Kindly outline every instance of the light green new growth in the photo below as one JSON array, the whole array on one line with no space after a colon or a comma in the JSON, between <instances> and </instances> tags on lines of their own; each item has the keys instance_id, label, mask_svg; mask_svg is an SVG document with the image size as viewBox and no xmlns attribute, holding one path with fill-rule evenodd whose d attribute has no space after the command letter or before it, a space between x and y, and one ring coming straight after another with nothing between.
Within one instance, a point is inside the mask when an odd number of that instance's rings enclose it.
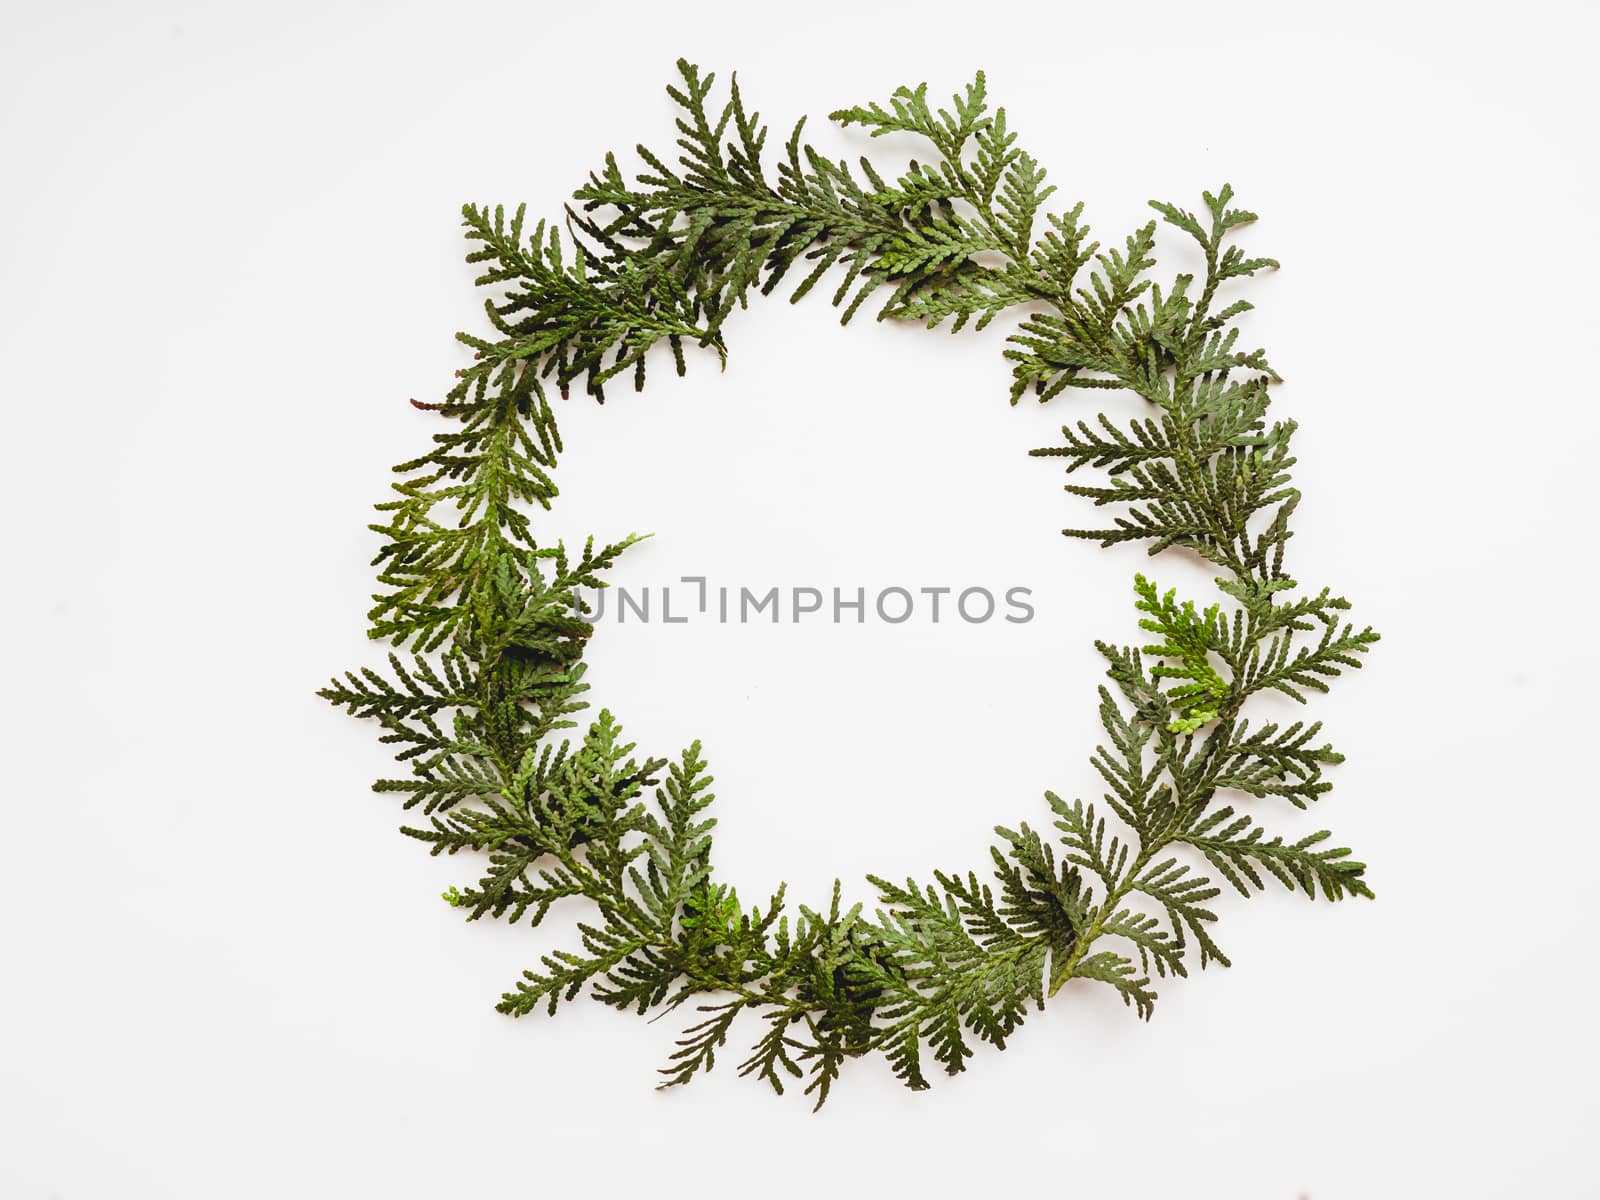
<instances>
[{"instance_id":1,"label":"light green new growth","mask_svg":"<svg viewBox=\"0 0 1600 1200\"><path fill-rule=\"evenodd\" d=\"M931 109L923 87L832 115L843 124L924 137L931 155L893 178L826 159L801 141L803 122L770 158L766 130L734 87L721 107L707 107L713 79L680 62L677 160L639 148L644 171L629 181L613 156L577 193L566 245L556 226L470 205L463 212L486 300L487 333L457 335L476 357L436 409L445 424L428 453L404 465L382 516L372 636L393 642L392 675L356 671L321 691L330 702L378 722L408 773L377 782L421 818L404 831L439 853L477 852L487 863L477 884L445 893L470 918L543 921L557 900L581 896L593 907L569 950L547 956L500 1000L504 1013L552 1012L581 993L640 1013L693 1003L698 1011L661 1074L672 1085L711 1067L743 1015L759 1033L739 1068L781 1090L795 1078L822 1103L847 1060L880 1052L909 1087L924 1088L934 1067L960 1072L978 1040L1003 1047L1028 1013L1072 978L1104 982L1145 1018L1157 999L1152 980L1228 959L1211 935L1219 880L1249 896L1272 879L1314 897L1370 896L1362 865L1320 833L1291 843L1265 833L1250 802L1281 798L1303 809L1329 789L1322 768L1340 760L1311 724L1249 723L1245 703L1269 689L1301 701L1352 666L1378 635L1345 622L1346 602L1326 591L1297 597L1282 564L1298 493L1290 484L1292 422L1267 421L1272 372L1261 352L1240 350L1234 319L1249 308L1226 285L1276 263L1246 256L1229 237L1252 219L1225 186L1195 213L1155 203L1159 218L1200 246L1205 275L1154 283L1155 220L1109 249L1091 241L1079 207L1043 213L1053 189L987 99L981 74L947 109ZM573 609L633 538L577 553L538 541L529 509L551 505L560 440L546 390L579 382L594 396L622 373L642 387L651 351L662 343L681 374L691 345L725 354L724 326L737 309L792 278L795 300L827 278L845 321L876 295L881 317L979 328L1015 306L1028 311L1009 341L1013 402L1030 391L1045 401L1069 388L1127 389L1149 402L1149 414L1123 426L1103 415L1064 427L1062 445L1034 451L1107 478L1066 488L1114 514L1103 528L1066 530L1069 536L1190 551L1218 569L1221 598L1203 608L1138 577L1143 649L1099 643L1111 684L1099 690L1105 740L1091 760L1107 788L1097 805L1047 795L1052 828L1002 827L989 853L991 874L934 872L930 882L873 880L878 906L846 905L840 885L822 907L788 906L783 892L750 906L714 873L711 779L697 743L673 761L639 756L606 711L574 743L556 737L585 706L582 656L591 628Z\"/></svg>"}]
</instances>

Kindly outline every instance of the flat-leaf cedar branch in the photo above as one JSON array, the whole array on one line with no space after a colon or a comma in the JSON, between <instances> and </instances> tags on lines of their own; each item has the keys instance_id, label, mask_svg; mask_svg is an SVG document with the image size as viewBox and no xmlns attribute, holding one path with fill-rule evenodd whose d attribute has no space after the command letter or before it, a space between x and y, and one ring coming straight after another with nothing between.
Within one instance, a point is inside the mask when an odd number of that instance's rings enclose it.
<instances>
[{"instance_id":1,"label":"flat-leaf cedar branch","mask_svg":"<svg viewBox=\"0 0 1600 1200\"><path fill-rule=\"evenodd\" d=\"M390 671L357 670L331 682L320 695L381 727L402 772L375 784L413 814L404 831L438 854L471 853L481 864L476 882L445 894L467 917L541 923L558 900L582 898L590 907L567 948L542 957L499 1001L506 1014L549 1013L582 995L642 1013L684 1008L691 1016L660 1081L678 1085L711 1068L741 1024L757 1034L737 1067L781 1092L794 1085L823 1103L849 1060L878 1053L910 1088L964 1068L978 1042L1005 1047L1029 1013L1073 979L1113 988L1139 1017L1152 1015L1158 980L1229 959L1215 939L1213 903L1226 887L1249 896L1275 882L1313 897L1371 896L1363 865L1322 832L1290 842L1260 824L1280 801L1305 808L1330 790L1323 771L1342 757L1320 739L1320 723L1249 721L1245 704L1267 690L1303 703L1360 660L1377 635L1346 620L1347 602L1325 590L1301 593L1283 565L1298 493L1291 481L1293 422L1268 419L1273 372L1262 352L1239 345L1237 281L1277 264L1245 254L1230 238L1253 219L1225 185L1193 211L1157 202L1155 219L1112 247L1091 241L1079 207L1044 211L1053 189L988 96L983 75L939 108L923 86L832 114L843 125L922 138L928 155L894 172L829 160L802 141L803 123L775 150L735 82L715 104L713 78L680 61L676 152L637 151L643 168L629 176L611 155L577 192L564 227L469 204L463 218L487 297L485 331L457 335L475 357L434 410L443 424L428 452L399 466L391 497L381 504L371 636L391 642ZM1122 388L1145 400L1148 413L1124 424L1102 415L1066 425L1061 444L1032 452L1064 461L1072 492L1108 515L1069 536L1194 554L1217 570L1218 595L1195 601L1139 575L1134 588L1142 645L1099 644L1109 681L1099 692L1104 739L1091 758L1106 790L1095 802L1047 796L1046 827L1000 827L985 871L934 872L928 881L873 879L876 907L847 904L842 886L818 907L744 898L714 870L711 776L697 743L670 760L639 755L609 711L584 726L583 653L592 629L574 610L634 538L574 550L539 540L533 517L556 497L553 473L562 447L548 393L578 383L597 399L618 375L640 387L659 344L681 374L694 347L725 354L724 325L754 297L788 286L795 300L825 281L846 322L875 297L879 316L960 329L1026 307L1008 343L1012 397ZM1161 227L1198 244L1205 275L1153 278Z\"/></svg>"}]
</instances>

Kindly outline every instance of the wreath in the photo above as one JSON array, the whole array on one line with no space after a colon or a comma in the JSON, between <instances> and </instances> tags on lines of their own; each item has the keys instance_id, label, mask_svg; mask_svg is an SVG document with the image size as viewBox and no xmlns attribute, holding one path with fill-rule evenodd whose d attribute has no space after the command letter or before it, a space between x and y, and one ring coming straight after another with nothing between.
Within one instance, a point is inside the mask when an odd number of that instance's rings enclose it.
<instances>
[{"instance_id":1,"label":"wreath","mask_svg":"<svg viewBox=\"0 0 1600 1200\"><path fill-rule=\"evenodd\" d=\"M379 726L410 773L374 784L422 816L403 831L437 853L486 855L478 883L445 894L470 919L543 922L557 901L580 897L591 906L571 949L547 955L500 999L502 1013L552 1012L586 990L605 1004L642 1013L694 1003L698 1011L661 1073L667 1087L712 1067L742 1013L762 1031L739 1069L780 1091L798 1078L821 1106L847 1060L877 1052L915 1090L938 1068L960 1073L978 1040L1003 1048L1031 1009L1075 978L1109 985L1144 1019L1157 1001L1151 977L1186 976L1189 960L1227 965L1208 905L1225 884L1248 896L1274 880L1313 897L1371 896L1362 865L1323 832L1291 842L1265 832L1247 800L1309 805L1330 788L1323 769L1342 758L1319 739L1320 723L1247 721L1242 710L1258 694L1322 691L1378 637L1347 622L1344 598L1299 590L1282 565L1299 494L1290 482L1294 422L1267 420L1273 372L1261 351L1240 351L1234 320L1251 305L1225 296L1229 282L1278 264L1246 254L1230 237L1255 214L1234 207L1226 185L1197 212L1154 202L1158 217L1199 244L1205 273L1153 284L1155 219L1111 249L1090 241L1078 206L1040 216L1053 190L987 97L981 73L945 108L930 108L925 85L831 115L845 125L924 138L932 152L889 183L869 161L833 162L802 142L803 120L769 169L764 126L733 84L720 108L708 105L714 77L679 62L677 165L641 146L642 172L630 182L610 154L567 209L568 253L557 225L470 204L462 212L487 301L488 332L456 335L475 355L441 403L412 402L446 422L426 453L404 464L374 528L382 537L370 636L392 642L391 676L367 669L336 678L320 695ZM1117 515L1070 537L1191 552L1216 569L1220 598L1203 605L1135 578L1143 647L1096 643L1108 666L1098 708L1106 737L1091 759L1107 790L1098 805L1047 795L1050 829L998 827L991 878L935 871L930 882L871 879L878 906L848 905L839 884L821 907L787 906L784 892L750 905L714 870L711 778L697 742L673 761L639 756L604 710L574 740L557 740L585 707L582 653L593 630L583 596L636 538L575 551L539 540L530 514L552 504L560 441L550 395L579 383L596 399L621 374L642 388L650 355L663 342L681 375L690 345L725 356L724 327L735 311L796 275L795 300L832 274L844 322L877 294L880 318L978 329L1012 308L1026 314L1008 340L1012 404L1028 392L1045 402L1068 389L1128 389L1149 403L1149 414L1124 425L1103 416L1064 427L1062 444L1032 451L1108 477L1065 490Z\"/></svg>"}]
</instances>

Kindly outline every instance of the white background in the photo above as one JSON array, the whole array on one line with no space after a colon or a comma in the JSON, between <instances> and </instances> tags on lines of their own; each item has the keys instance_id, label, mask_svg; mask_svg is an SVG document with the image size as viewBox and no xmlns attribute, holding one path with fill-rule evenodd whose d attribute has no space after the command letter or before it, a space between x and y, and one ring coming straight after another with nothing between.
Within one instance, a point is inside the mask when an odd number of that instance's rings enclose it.
<instances>
[{"instance_id":1,"label":"white background","mask_svg":"<svg viewBox=\"0 0 1600 1200\"><path fill-rule=\"evenodd\" d=\"M9 512L3 665L5 903L0 906L0 1195L8 1197L977 1194L1348 1200L1600 1195L1579 1139L1595 1130L1593 693L1596 243L1592 5L1338 5L1336 18L1291 5L746 4L124 5L9 0L0 19L0 342ZM821 1116L735 1075L736 1053L691 1089L651 1090L678 1027L577 1003L552 1022L495 1015L499 992L569 929L466 925L437 896L474 872L396 835L397 806L366 788L389 764L373 733L311 695L334 670L381 660L363 636L369 506L435 427L405 400L439 396L462 358L449 333L482 322L456 226L462 200L521 202L550 215L606 150L671 141L667 84L679 53L740 79L782 138L798 114L829 154L868 148L823 115L925 78L944 96L980 65L1024 140L1103 237L1122 237L1154 196L1189 203L1227 179L1263 218L1247 241L1285 266L1246 290L1259 306L1246 331L1286 376L1274 412L1302 421L1295 572L1347 594L1386 640L1317 710L1349 760L1318 812L1266 816L1285 833L1328 827L1370 863L1375 904L1223 896L1219 937L1238 965L1165 985L1154 1021L1137 1023L1106 988L1071 986L1001 1054L981 1049L966 1076L911 1095L876 1060L852 1066ZM719 781L720 870L750 897L782 880L814 904L837 874L864 900L862 876L981 866L992 824L1045 820L1042 790L1093 797L1095 638L1135 638L1128 581L1146 560L1058 536L1091 515L1027 449L1094 409L1098 394L1008 409L1001 328L960 338L837 320L820 296L755 308L730 327L731 362L560 410L569 446L549 534L655 532L615 576L635 587L699 573L732 584L1032 586L1040 616L1029 626L608 627L591 653L595 694L652 754L703 737ZM1203 597L1205 573L1165 557L1155 574Z\"/></svg>"}]
</instances>

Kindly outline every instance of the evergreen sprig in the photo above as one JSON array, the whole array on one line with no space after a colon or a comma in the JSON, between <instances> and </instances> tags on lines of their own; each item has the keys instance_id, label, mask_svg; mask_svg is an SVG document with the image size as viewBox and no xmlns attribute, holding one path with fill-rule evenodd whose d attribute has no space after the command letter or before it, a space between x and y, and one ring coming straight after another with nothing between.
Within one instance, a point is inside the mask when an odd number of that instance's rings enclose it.
<instances>
[{"instance_id":1,"label":"evergreen sprig","mask_svg":"<svg viewBox=\"0 0 1600 1200\"><path fill-rule=\"evenodd\" d=\"M639 148L643 171L630 180L613 156L577 191L566 229L469 204L463 219L486 288L487 333L457 335L475 357L434 410L446 423L428 453L403 465L382 514L371 635L394 643L390 676L366 669L332 681L322 696L379 726L410 775L377 781L426 820L403 831L440 853L481 856L478 882L445 895L468 916L542 923L561 900L589 904L570 948L547 955L501 998L503 1013L551 1012L582 994L638 1013L691 1006L695 1014L661 1072L663 1086L684 1083L713 1066L743 1016L761 1032L738 1068L780 1092L796 1080L822 1104L847 1061L878 1052L910 1088L964 1068L976 1041L1004 1047L1028 1014L1073 979L1107 984L1142 1018L1154 1011L1157 979L1229 960L1212 934L1222 884L1249 896L1273 880L1313 897L1371 896L1363 866L1321 832L1292 842L1265 832L1252 800L1307 806L1330 790L1323 768L1341 761L1313 723L1250 723L1243 706L1269 689L1301 702L1359 661L1377 635L1344 620L1348 602L1325 591L1300 594L1282 567L1298 493L1290 482L1292 423L1267 420L1273 372L1261 351L1241 349L1236 319L1251 306L1222 296L1223 286L1273 265L1230 240L1253 217L1225 185L1196 212L1156 202L1159 220L1199 244L1205 274L1155 281L1157 220L1107 250L1090 241L1080 208L1042 213L1053 188L988 98L983 75L937 109L922 86L832 114L841 124L923 138L930 152L889 179L868 161L834 163L803 142L800 122L773 163L764 158L768 131L734 85L712 105L713 78L680 61L676 158ZM697 742L674 761L637 757L611 713L601 711L576 744L556 737L585 706L580 587L597 588L633 536L577 555L537 539L529 509L551 506L560 440L545 384L595 394L621 373L642 388L649 354L663 341L681 374L690 344L725 356L724 326L733 312L797 273L796 300L831 273L845 322L877 293L882 317L979 328L1012 307L1026 310L1008 345L1013 401L1030 391L1046 401L1070 388L1127 389L1150 404L1149 414L1121 425L1104 415L1064 427L1062 444L1032 452L1104 477L1066 490L1116 514L1106 527L1065 531L1106 545L1142 540L1152 555L1182 547L1217 568L1220 597L1203 606L1138 576L1135 607L1150 641L1138 648L1099 643L1110 684L1099 691L1104 740L1091 759L1106 788L1098 803L1046 795L1054 831L999 827L989 869L897 882L871 877L878 906L846 905L838 883L825 907L788 906L783 892L749 905L714 872L711 778Z\"/></svg>"}]
</instances>

